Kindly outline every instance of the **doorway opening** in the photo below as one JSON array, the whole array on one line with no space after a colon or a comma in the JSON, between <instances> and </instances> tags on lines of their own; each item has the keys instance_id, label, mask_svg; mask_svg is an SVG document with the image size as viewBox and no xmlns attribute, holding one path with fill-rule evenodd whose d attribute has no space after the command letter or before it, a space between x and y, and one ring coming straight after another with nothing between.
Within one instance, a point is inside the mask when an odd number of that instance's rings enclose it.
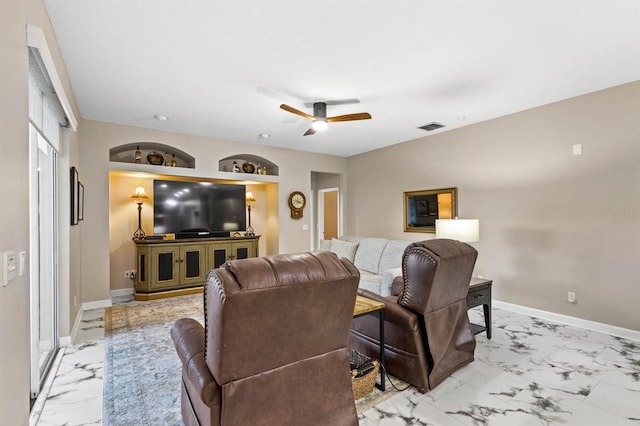
<instances>
[{"instance_id":1,"label":"doorway opening","mask_svg":"<svg viewBox=\"0 0 640 426\"><path fill-rule=\"evenodd\" d=\"M319 246L320 240L331 240L331 238L338 238L343 232L342 207L343 204L341 186L341 174L312 172L311 175L313 199L312 222L312 250L317 250Z\"/></svg>"}]
</instances>

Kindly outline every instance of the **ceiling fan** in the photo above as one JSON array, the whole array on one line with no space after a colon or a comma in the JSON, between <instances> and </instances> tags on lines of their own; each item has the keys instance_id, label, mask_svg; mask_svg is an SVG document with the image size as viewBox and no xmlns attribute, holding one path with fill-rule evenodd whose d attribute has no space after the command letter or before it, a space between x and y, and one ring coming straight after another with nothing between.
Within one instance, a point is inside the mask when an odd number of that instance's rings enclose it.
<instances>
[{"instance_id":1,"label":"ceiling fan","mask_svg":"<svg viewBox=\"0 0 640 426\"><path fill-rule=\"evenodd\" d=\"M284 110L303 117L311 121L312 123L311 127L305 132L303 136L312 135L318 131L325 130L329 123L335 122L348 121L371 119L371 116L368 112L349 114L331 117L327 117L326 110L327 106L327 102L315 102L313 105L313 116L282 103L279 107Z\"/></svg>"}]
</instances>

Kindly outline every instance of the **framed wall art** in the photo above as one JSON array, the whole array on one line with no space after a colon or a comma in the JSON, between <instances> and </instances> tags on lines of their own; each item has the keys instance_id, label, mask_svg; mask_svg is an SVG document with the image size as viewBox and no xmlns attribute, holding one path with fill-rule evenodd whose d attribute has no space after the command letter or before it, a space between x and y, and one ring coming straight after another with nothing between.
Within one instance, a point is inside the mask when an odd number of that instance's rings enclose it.
<instances>
[{"instance_id":1,"label":"framed wall art","mask_svg":"<svg viewBox=\"0 0 640 426\"><path fill-rule=\"evenodd\" d=\"M78 171L75 167L71 167L70 170L70 225L78 225L79 199L78 194L78 190L79 176Z\"/></svg>"},{"instance_id":2,"label":"framed wall art","mask_svg":"<svg viewBox=\"0 0 640 426\"><path fill-rule=\"evenodd\" d=\"M441 189L427 190L404 192L404 232L414 232L435 233L435 219L451 219L457 217L457 188L447 188Z\"/></svg>"}]
</instances>

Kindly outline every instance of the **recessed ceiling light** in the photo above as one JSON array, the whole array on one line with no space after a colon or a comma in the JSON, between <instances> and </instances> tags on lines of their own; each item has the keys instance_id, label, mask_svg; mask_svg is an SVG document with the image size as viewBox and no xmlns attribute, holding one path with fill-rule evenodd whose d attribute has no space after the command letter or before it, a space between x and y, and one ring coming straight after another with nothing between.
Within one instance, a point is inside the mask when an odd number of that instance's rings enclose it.
<instances>
[{"instance_id":1,"label":"recessed ceiling light","mask_svg":"<svg viewBox=\"0 0 640 426\"><path fill-rule=\"evenodd\" d=\"M154 118L159 121L167 121L168 119L168 117L164 115L155 115Z\"/></svg>"},{"instance_id":2,"label":"recessed ceiling light","mask_svg":"<svg viewBox=\"0 0 640 426\"><path fill-rule=\"evenodd\" d=\"M262 139L266 139L270 137L270 134L266 133L261 133L257 136Z\"/></svg>"}]
</instances>

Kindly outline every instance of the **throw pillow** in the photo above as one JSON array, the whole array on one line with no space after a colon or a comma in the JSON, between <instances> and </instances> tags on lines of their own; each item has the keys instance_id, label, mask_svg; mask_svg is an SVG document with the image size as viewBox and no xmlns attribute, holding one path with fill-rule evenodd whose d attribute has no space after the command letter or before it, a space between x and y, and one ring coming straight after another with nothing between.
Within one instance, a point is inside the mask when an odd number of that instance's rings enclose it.
<instances>
[{"instance_id":1,"label":"throw pillow","mask_svg":"<svg viewBox=\"0 0 640 426\"><path fill-rule=\"evenodd\" d=\"M332 238L330 247L330 251L334 252L337 256L341 258L345 258L353 262L359 243L344 241Z\"/></svg>"},{"instance_id":2,"label":"throw pillow","mask_svg":"<svg viewBox=\"0 0 640 426\"><path fill-rule=\"evenodd\" d=\"M331 240L320 240L319 245L319 250L322 251L330 251L331 247Z\"/></svg>"}]
</instances>

